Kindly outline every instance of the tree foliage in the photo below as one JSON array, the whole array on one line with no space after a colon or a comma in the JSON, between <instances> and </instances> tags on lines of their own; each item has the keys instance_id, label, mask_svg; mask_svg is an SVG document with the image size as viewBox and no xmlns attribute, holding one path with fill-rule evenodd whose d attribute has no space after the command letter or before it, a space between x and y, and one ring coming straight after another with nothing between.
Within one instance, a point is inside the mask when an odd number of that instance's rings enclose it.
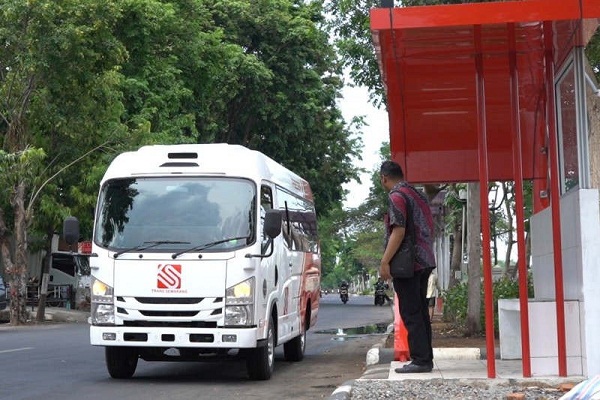
<instances>
[{"instance_id":1,"label":"tree foliage","mask_svg":"<svg viewBox=\"0 0 600 400\"><path fill-rule=\"evenodd\" d=\"M375 168L371 173L369 194L364 203L353 209L341 210L334 214L335 222L330 225L331 229L325 232L321 231L321 236L326 235L336 241L335 256L331 258L332 264L323 271L325 287L336 286L343 279L350 281L362 279L366 276L377 276L384 243L384 233L383 216L387 209L387 194L379 182L379 168ZM389 143L382 143L380 150L380 162L390 158Z\"/></svg>"},{"instance_id":2,"label":"tree foliage","mask_svg":"<svg viewBox=\"0 0 600 400\"><path fill-rule=\"evenodd\" d=\"M595 74L597 79L600 80L600 30L596 31L594 35L588 44L586 48L586 54L592 68Z\"/></svg>"},{"instance_id":3,"label":"tree foliage","mask_svg":"<svg viewBox=\"0 0 600 400\"><path fill-rule=\"evenodd\" d=\"M385 94L370 30L369 10L380 5L380 0L331 0L327 2L326 10L331 17L327 23L344 66L349 71L349 75L357 86L363 86L369 89L369 97L372 103L378 107L386 104Z\"/></svg>"},{"instance_id":4,"label":"tree foliage","mask_svg":"<svg viewBox=\"0 0 600 400\"><path fill-rule=\"evenodd\" d=\"M27 272L28 230L34 223L36 201L44 205L42 209L48 210L47 220L53 219L48 215L62 208L53 206L68 202L69 186L62 186L54 193L40 191L43 185L52 190L52 185L44 185L54 174L53 168L67 164L103 137L107 126L118 126L119 103L115 103L115 67L121 56L117 41L111 40L115 12L114 3L90 1L68 1L59 3L48 1L26 2L5 0L0 3L0 58L2 65L0 72L0 134L0 143L7 155L4 159L13 166L4 165L7 171L19 169L24 156L31 154L46 154L43 166L41 158L27 171L36 172L34 177L23 173L6 186L3 198L2 226L6 228L1 235L3 263L8 271L11 297L11 322L17 323L25 321L24 297ZM15 240L14 250L10 248L9 236Z\"/></svg>"},{"instance_id":5,"label":"tree foliage","mask_svg":"<svg viewBox=\"0 0 600 400\"><path fill-rule=\"evenodd\" d=\"M324 30L321 3L295 0L226 1L216 0L161 1L157 0L101 0L34 1L0 0L0 145L5 152L3 168L7 171L18 166L6 164L29 149L45 154L30 177L4 187L1 197L0 238L7 248L2 254L5 267L17 264L23 278L10 283L15 305L23 297L24 258L16 262L8 240L19 232L16 249L27 252L27 230L50 239L50 233L58 230L62 219L71 212L82 220L82 236L91 237L93 212L99 180L111 159L119 152L152 143L190 143L223 142L241 144L264 152L310 181L321 216L340 206L345 194L342 184L358 178L358 170L351 161L360 154L360 122L346 124L336 103L342 84L336 54ZM23 321L24 308L20 309L18 320ZM27 220L23 210L32 210Z\"/></svg>"},{"instance_id":6,"label":"tree foliage","mask_svg":"<svg viewBox=\"0 0 600 400\"><path fill-rule=\"evenodd\" d=\"M370 29L369 9L380 6L379 0L330 0L327 4L327 9L332 18L328 22L328 26L345 67L349 69L353 81L368 88L370 92L370 99L376 105L385 105L386 101L379 68L377 62ZM497 234L495 237L505 241L507 245L507 253L504 259L510 261L510 253L514 238L507 233L513 228L507 219L514 215L515 207L511 184L504 188L509 193L504 203L499 203L492 218L498 225L493 227ZM458 221L462 219L463 204L458 201L457 192L458 187L448 187L449 192L455 192L455 196L446 197L450 211L450 217L447 221L454 237L454 244L463 245L459 240L463 236L462 228ZM427 6L445 4L456 4L499 1L503 0L403 0L394 2L396 6L408 7L415 6ZM586 53L594 72L600 80L600 32L596 32L586 49ZM525 183L525 230L529 230L528 219L531 214L531 183ZM451 269L454 271L460 269L462 249L454 246ZM371 206L372 211L378 206Z\"/></svg>"},{"instance_id":7,"label":"tree foliage","mask_svg":"<svg viewBox=\"0 0 600 400\"><path fill-rule=\"evenodd\" d=\"M377 62L370 29L369 10L374 7L380 7L380 0L331 0L327 2L327 10L331 18L328 24L337 48L345 67L349 69L352 80L357 84L368 88L370 99L376 106L386 105L385 94L383 88L383 82ZM400 1L396 0L396 5L401 5L405 7L418 6L426 6L446 4L458 4L492 2L502 1L504 0L404 0ZM596 33L585 50L596 75L600 80L600 31Z\"/></svg>"}]
</instances>

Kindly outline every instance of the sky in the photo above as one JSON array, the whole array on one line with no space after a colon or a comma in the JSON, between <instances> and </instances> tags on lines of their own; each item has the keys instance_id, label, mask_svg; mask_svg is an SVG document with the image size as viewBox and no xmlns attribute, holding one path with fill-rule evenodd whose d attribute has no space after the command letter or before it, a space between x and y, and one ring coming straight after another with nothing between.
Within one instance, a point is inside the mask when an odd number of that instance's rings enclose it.
<instances>
[{"instance_id":1,"label":"sky","mask_svg":"<svg viewBox=\"0 0 600 400\"><path fill-rule=\"evenodd\" d=\"M343 98L339 100L339 105L345 120L350 121L355 116L363 115L368 126L363 127L363 147L362 161L356 161L357 165L370 171L379 167L380 160L379 155L379 148L384 141L389 142L389 125L387 111L377 109L368 102L368 92L366 88L345 86L342 92ZM368 197L370 186L370 174L366 173L361 176L362 184L354 182L344 185L345 189L350 190L344 203L344 208L353 208L358 206ZM503 259L506 249L506 245L500 241L499 244L499 251ZM517 260L517 247L513 246L512 260Z\"/></svg>"},{"instance_id":2,"label":"sky","mask_svg":"<svg viewBox=\"0 0 600 400\"><path fill-rule=\"evenodd\" d=\"M380 160L379 155L379 148L383 142L389 142L389 125L387 112L383 109L378 109L371 105L368 100L368 90L364 87L351 87L347 85L342 90L343 98L339 100L339 106L346 121L351 121L353 117L362 115L367 125L362 128L363 133L362 138L363 142L362 161L355 160L357 166L365 168L369 171L379 167ZM361 175L362 185L355 182L344 185L345 189L350 191L344 204L344 208L353 208L358 206L368 197L370 186L370 173Z\"/></svg>"}]
</instances>

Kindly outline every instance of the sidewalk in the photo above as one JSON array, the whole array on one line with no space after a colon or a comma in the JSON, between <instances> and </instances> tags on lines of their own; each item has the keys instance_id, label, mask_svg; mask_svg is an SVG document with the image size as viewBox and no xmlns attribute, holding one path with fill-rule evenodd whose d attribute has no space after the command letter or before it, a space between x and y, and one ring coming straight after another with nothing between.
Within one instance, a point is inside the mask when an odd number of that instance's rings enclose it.
<instances>
[{"instance_id":1,"label":"sidewalk","mask_svg":"<svg viewBox=\"0 0 600 400\"><path fill-rule=\"evenodd\" d=\"M390 348L385 348L383 342L370 349L366 356L366 370L360 378L346 382L335 390L330 396L329 400L344 400L351 399L353 387L379 383L387 387L393 386L402 387L405 382L424 381L437 382L460 382L461 385L477 387L483 385L487 386L532 388L530 387L547 388L557 393L561 387L570 387L584 380L583 376L573 376L565 378L551 376L524 378L522 372L522 360L495 360L495 366L496 378L488 378L487 362L485 353L485 349L473 348L434 348L434 369L429 373L403 374L396 373L395 369L407 363L394 361L394 350ZM381 395L372 390L370 395L365 395L363 389L359 399L379 399Z\"/></svg>"},{"instance_id":2,"label":"sidewalk","mask_svg":"<svg viewBox=\"0 0 600 400\"><path fill-rule=\"evenodd\" d=\"M89 311L70 310L60 307L45 307L45 322L56 322L83 323L87 323L88 319L90 315ZM9 314L9 309L0 311L0 321L7 321L10 319ZM37 306L32 309L28 306L28 311L30 314L30 321L35 322L37 313ZM0 324L0 328L7 327L11 327L11 325L5 324Z\"/></svg>"}]
</instances>

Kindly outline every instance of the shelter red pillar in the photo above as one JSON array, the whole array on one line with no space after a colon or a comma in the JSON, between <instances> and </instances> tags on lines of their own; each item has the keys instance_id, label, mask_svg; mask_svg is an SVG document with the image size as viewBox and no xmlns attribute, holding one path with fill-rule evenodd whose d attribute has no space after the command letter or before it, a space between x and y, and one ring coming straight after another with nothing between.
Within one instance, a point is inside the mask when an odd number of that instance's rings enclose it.
<instances>
[{"instance_id":1,"label":"shelter red pillar","mask_svg":"<svg viewBox=\"0 0 600 400\"><path fill-rule=\"evenodd\" d=\"M478 156L480 191L481 227L483 240L482 247L482 252L484 279L485 314L487 362L488 378L496 378L495 364L494 325L493 294L492 276L490 234L490 220L489 213L488 184L489 180L486 117L485 90L482 45L482 25L474 25L474 36L476 51L475 57L476 75L477 117L478 147Z\"/></svg>"},{"instance_id":2,"label":"shelter red pillar","mask_svg":"<svg viewBox=\"0 0 600 400\"><path fill-rule=\"evenodd\" d=\"M518 259L521 338L523 377L531 377L530 342L528 312L528 277L526 265L524 214L522 143L520 124L519 85L517 62L516 41L515 24L511 22L508 26L509 54L509 68L511 89L510 93L511 101L511 124L513 159L513 177L515 184L515 189Z\"/></svg>"},{"instance_id":3,"label":"shelter red pillar","mask_svg":"<svg viewBox=\"0 0 600 400\"><path fill-rule=\"evenodd\" d=\"M555 76L554 61L553 27L551 22L544 22L545 54L546 80L546 109L549 138L550 172L551 181L550 192L553 237L554 267L556 310L557 330L558 364L559 376L567 377L566 358L566 342L563 280L561 222L560 213L560 190L557 133L556 125L554 80Z\"/></svg>"}]
</instances>

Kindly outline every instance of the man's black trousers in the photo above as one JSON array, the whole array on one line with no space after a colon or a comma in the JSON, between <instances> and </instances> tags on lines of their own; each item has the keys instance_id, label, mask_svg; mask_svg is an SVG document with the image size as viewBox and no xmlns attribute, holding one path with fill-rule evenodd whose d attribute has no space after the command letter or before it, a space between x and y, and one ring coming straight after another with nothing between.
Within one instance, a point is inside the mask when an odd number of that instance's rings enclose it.
<instances>
[{"instance_id":1,"label":"man's black trousers","mask_svg":"<svg viewBox=\"0 0 600 400\"><path fill-rule=\"evenodd\" d=\"M418 365L431 365L433 361L432 340L431 323L428 310L428 303L426 297L427 291L428 279L432 269L429 268L424 270L416 271L414 277L405 279L393 278L394 289L399 299L399 312L408 333L408 342L410 354L412 362Z\"/></svg>"}]
</instances>

